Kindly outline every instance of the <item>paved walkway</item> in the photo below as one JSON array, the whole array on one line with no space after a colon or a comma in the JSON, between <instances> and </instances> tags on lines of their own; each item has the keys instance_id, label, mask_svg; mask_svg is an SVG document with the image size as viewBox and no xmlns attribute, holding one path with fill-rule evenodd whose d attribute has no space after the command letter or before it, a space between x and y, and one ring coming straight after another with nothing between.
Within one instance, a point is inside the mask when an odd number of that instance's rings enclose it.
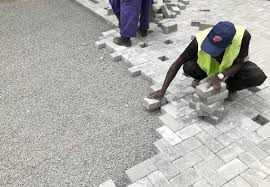
<instances>
[{"instance_id":1,"label":"paved walkway","mask_svg":"<svg viewBox=\"0 0 270 187\"><path fill-rule=\"evenodd\" d=\"M66 0L24 0L4 1L0 0L0 131L0 186L96 186L111 177L120 185L125 186L128 182L123 175L125 170L155 154L152 144L156 139L154 128L159 128L157 114L144 112L139 101L147 91L149 84L138 77L134 79L128 75L126 67L120 62L116 63L108 59L107 50L101 51L95 48L95 41L101 33L112 28L102 20L93 15L85 8L73 2Z\"/></svg>"},{"instance_id":2,"label":"paved walkway","mask_svg":"<svg viewBox=\"0 0 270 187\"><path fill-rule=\"evenodd\" d=\"M214 126L198 118L195 111L189 108L187 104L194 92L190 85L192 79L185 77L180 71L167 92L170 97L169 103L161 108L162 116L158 117L164 126L157 129L160 139L153 144L157 150L157 155L127 170L126 174L132 184L128 187L143 186L173 186L182 187L189 186L200 187L217 186L232 187L269 186L270 178L270 94L269 78L260 88L240 91L235 101L225 103L229 113L222 122ZM115 61L120 60L130 66L129 71L132 76L140 75L152 83L152 91L160 88L168 69L190 41L191 35L198 33L198 27L191 27L191 20L204 20L208 23L213 24L220 20L228 20L246 25L252 36L250 52L250 59L262 67L268 76L270 75L270 65L268 65L270 40L269 34L270 24L270 2L266 1L245 0L193 0L187 7L175 20L179 23L179 31L165 36L155 24L150 25L153 32L145 39L138 37L133 40L133 48L118 47L112 43L112 37L118 35L117 31L112 30L105 33L96 44L100 48L107 47L111 52L111 56ZM86 0L77 0L110 22L117 23L114 17L106 15L106 7L109 7L108 2L104 0L95 0L95 2ZM113 186L113 181L107 181L103 186Z\"/></svg>"}]
</instances>

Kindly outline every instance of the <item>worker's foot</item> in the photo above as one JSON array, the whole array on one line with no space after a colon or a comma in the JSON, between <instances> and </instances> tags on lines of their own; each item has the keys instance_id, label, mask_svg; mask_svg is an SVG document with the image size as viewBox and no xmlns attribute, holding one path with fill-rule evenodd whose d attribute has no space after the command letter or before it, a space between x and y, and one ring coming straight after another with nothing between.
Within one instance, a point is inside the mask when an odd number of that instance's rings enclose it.
<instances>
[{"instance_id":1,"label":"worker's foot","mask_svg":"<svg viewBox=\"0 0 270 187\"><path fill-rule=\"evenodd\" d=\"M127 47L131 47L132 44L130 38L126 37L124 37L120 36L122 37L115 37L114 36L113 41L115 44Z\"/></svg>"},{"instance_id":2,"label":"worker's foot","mask_svg":"<svg viewBox=\"0 0 270 187\"><path fill-rule=\"evenodd\" d=\"M225 99L228 101L235 101L236 100L238 95L237 96L237 91L229 91L228 98Z\"/></svg>"},{"instance_id":3,"label":"worker's foot","mask_svg":"<svg viewBox=\"0 0 270 187\"><path fill-rule=\"evenodd\" d=\"M200 81L201 80L194 79L191 85L194 89L195 88L199 85Z\"/></svg>"},{"instance_id":4,"label":"worker's foot","mask_svg":"<svg viewBox=\"0 0 270 187\"><path fill-rule=\"evenodd\" d=\"M139 28L138 31L138 32L142 37L146 37L148 34L148 30L147 29L143 29Z\"/></svg>"}]
</instances>

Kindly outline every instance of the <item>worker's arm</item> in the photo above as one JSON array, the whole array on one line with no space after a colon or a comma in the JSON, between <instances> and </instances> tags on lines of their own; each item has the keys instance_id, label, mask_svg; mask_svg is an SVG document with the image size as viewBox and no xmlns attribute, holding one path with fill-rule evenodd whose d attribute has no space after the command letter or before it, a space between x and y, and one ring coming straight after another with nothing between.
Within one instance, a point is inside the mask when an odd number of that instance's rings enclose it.
<instances>
[{"instance_id":1,"label":"worker's arm","mask_svg":"<svg viewBox=\"0 0 270 187\"><path fill-rule=\"evenodd\" d=\"M167 89L172 81L183 64L183 60L181 60L181 55L172 65L169 69L168 71L162 87L161 89L155 92L154 92L148 96L148 98L155 99L161 99L164 95Z\"/></svg>"},{"instance_id":2,"label":"worker's arm","mask_svg":"<svg viewBox=\"0 0 270 187\"><path fill-rule=\"evenodd\" d=\"M172 65L169 69L168 71L162 87L161 90L159 90L149 95L148 98L157 99L161 99L164 95L167 89L172 81L183 64L197 57L198 47L197 40L195 39L193 39L185 50L179 57Z\"/></svg>"},{"instance_id":3,"label":"worker's arm","mask_svg":"<svg viewBox=\"0 0 270 187\"><path fill-rule=\"evenodd\" d=\"M236 62L234 62L234 63L231 67L227 69L222 72L221 72L224 76L225 78L233 76L238 72L239 72L239 71L244 64L244 60ZM208 84L208 88L212 86L213 86L214 89L213 90L214 94L216 94L220 92L221 88L221 81L223 81L219 79L217 75L214 75L210 77L207 80Z\"/></svg>"}]
</instances>

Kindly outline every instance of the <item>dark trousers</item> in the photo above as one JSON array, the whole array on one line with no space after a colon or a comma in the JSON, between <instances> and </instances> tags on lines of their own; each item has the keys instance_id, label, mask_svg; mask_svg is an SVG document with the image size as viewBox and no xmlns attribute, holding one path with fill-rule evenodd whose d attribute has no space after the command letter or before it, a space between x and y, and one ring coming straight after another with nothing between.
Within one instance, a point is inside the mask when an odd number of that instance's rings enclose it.
<instances>
[{"instance_id":1,"label":"dark trousers","mask_svg":"<svg viewBox=\"0 0 270 187\"><path fill-rule=\"evenodd\" d=\"M230 91L237 91L245 89L251 87L253 87L261 85L265 80L267 78L265 74L257 65L250 61L246 61L240 70L234 76L230 77L225 81L227 85L227 89ZM197 63L197 59L195 59L185 63L183 67L184 73L195 79L200 80L201 80L207 77L207 74L201 69Z\"/></svg>"}]
</instances>

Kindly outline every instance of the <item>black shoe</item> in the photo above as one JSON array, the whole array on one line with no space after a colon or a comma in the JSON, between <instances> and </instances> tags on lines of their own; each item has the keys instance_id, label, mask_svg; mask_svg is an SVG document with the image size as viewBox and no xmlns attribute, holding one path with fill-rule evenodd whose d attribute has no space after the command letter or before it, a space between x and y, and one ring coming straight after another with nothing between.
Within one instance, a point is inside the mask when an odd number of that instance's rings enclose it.
<instances>
[{"instance_id":1,"label":"black shoe","mask_svg":"<svg viewBox=\"0 0 270 187\"><path fill-rule=\"evenodd\" d=\"M139 28L138 31L138 32L142 37L146 37L148 34L148 30L147 29L143 29Z\"/></svg>"},{"instance_id":2,"label":"black shoe","mask_svg":"<svg viewBox=\"0 0 270 187\"><path fill-rule=\"evenodd\" d=\"M224 99L227 101L235 101L236 100L238 96L237 91L229 91L228 98Z\"/></svg>"},{"instance_id":3,"label":"black shoe","mask_svg":"<svg viewBox=\"0 0 270 187\"><path fill-rule=\"evenodd\" d=\"M131 47L132 44L130 38L126 37L115 37L114 36L113 41L115 44L127 47Z\"/></svg>"}]
</instances>

